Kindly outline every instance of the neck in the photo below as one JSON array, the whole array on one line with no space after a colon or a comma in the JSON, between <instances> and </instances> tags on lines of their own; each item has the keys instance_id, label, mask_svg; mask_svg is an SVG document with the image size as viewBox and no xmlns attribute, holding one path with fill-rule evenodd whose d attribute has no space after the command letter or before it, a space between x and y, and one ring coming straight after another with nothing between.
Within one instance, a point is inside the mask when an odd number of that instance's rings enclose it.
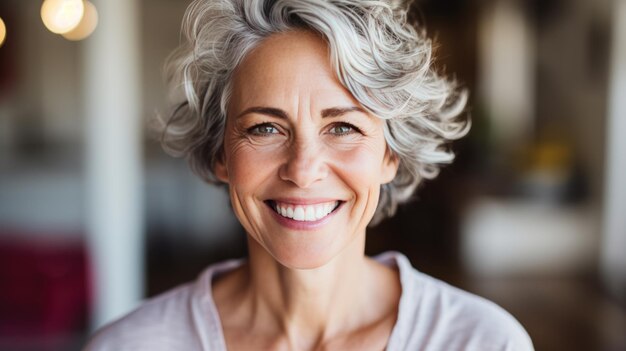
<instances>
[{"instance_id":1,"label":"neck","mask_svg":"<svg viewBox=\"0 0 626 351\"><path fill-rule=\"evenodd\" d=\"M371 300L376 287L372 275L374 269L373 265L364 255L364 234L358 237L363 239L354 242L325 265L312 269L294 269L283 266L272 257L252 238L248 239L250 258L248 269L249 278L248 295L253 313L252 321L254 327L272 328L276 333L286 337L293 346L315 345L340 334L344 331L354 329L370 317L375 319L375 312L370 316L364 315L370 312Z\"/></svg>"}]
</instances>

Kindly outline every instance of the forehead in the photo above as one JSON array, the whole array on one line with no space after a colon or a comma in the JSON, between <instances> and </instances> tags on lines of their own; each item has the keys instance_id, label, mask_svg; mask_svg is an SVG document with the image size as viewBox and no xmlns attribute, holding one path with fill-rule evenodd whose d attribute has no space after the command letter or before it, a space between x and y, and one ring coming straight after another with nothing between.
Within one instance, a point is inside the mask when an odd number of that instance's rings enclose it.
<instances>
[{"instance_id":1,"label":"forehead","mask_svg":"<svg viewBox=\"0 0 626 351\"><path fill-rule=\"evenodd\" d=\"M328 47L325 41L314 33L306 31L294 31L285 33L275 34L267 38L257 47L249 53L236 70L233 82L232 107L236 110L248 105L261 104L272 104L287 108L286 103L309 98L312 104L328 103L326 104L356 103L355 99L339 82L330 64Z\"/></svg>"}]
</instances>

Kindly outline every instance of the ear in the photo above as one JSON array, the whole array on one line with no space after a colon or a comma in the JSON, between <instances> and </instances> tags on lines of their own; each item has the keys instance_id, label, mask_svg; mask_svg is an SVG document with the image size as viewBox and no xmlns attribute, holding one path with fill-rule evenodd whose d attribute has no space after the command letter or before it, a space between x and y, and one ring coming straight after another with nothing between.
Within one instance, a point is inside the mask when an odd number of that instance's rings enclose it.
<instances>
[{"instance_id":1,"label":"ear","mask_svg":"<svg viewBox=\"0 0 626 351\"><path fill-rule=\"evenodd\" d=\"M381 184L386 184L391 182L395 177L397 173L399 166L399 159L397 155L388 147L386 149L384 158L382 166L381 179Z\"/></svg>"},{"instance_id":2,"label":"ear","mask_svg":"<svg viewBox=\"0 0 626 351\"><path fill-rule=\"evenodd\" d=\"M229 183L228 170L228 169L224 161L224 159L223 154L222 156L218 158L215 164L213 172L214 172L215 176L218 180L227 184Z\"/></svg>"}]
</instances>

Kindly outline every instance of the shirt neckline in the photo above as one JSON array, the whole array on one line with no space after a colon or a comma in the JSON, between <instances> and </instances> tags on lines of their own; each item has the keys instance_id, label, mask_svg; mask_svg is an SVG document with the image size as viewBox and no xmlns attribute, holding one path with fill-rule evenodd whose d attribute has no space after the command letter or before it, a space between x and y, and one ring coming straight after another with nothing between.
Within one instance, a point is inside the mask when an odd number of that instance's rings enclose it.
<instances>
[{"instance_id":1,"label":"shirt neckline","mask_svg":"<svg viewBox=\"0 0 626 351\"><path fill-rule=\"evenodd\" d=\"M203 349L214 351L227 351L222 324L212 293L212 282L215 277L235 269L243 264L247 260L244 258L232 259L217 263L210 266L201 274L196 284L196 293L193 298L200 300L200 305L203 310L201 314L205 316L209 321L208 325L201 325L205 330L210 329L216 334L211 337L202 339ZM411 296L415 297L414 291L414 287L410 278L413 269L408 258L401 253L394 251L387 251L372 257L376 261L389 267L397 268L399 272L401 288L401 294L398 307L398 315L387 343L386 350L393 350L400 349L396 346L403 344L402 335L408 335L403 329L407 328L408 324L404 322L407 318L409 299Z\"/></svg>"}]
</instances>

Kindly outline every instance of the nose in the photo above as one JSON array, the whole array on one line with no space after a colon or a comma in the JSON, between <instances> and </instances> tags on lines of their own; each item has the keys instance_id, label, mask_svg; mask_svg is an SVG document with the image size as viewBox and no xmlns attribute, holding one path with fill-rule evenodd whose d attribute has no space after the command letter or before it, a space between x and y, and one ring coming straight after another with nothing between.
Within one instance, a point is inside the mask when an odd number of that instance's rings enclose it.
<instances>
[{"instance_id":1,"label":"nose","mask_svg":"<svg viewBox=\"0 0 626 351\"><path fill-rule=\"evenodd\" d=\"M303 189L308 188L312 185L328 176L328 168L326 164L325 157L323 150L315 141L307 140L300 140L294 142L291 146L289 152L289 156L285 163L279 168L279 175L282 180L288 181Z\"/></svg>"}]
</instances>

